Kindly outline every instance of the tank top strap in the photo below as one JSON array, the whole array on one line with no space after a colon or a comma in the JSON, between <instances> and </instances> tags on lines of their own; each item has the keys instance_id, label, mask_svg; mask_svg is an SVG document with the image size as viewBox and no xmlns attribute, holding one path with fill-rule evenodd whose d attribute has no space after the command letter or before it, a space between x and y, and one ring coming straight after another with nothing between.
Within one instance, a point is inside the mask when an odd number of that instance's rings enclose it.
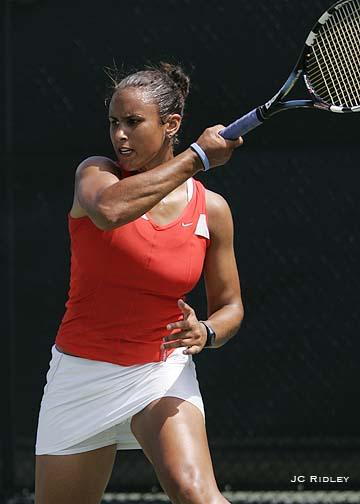
<instances>
[{"instance_id":1,"label":"tank top strap","mask_svg":"<svg viewBox=\"0 0 360 504\"><path fill-rule=\"evenodd\" d=\"M197 203L196 207L197 213L197 222L194 234L201 236L207 239L207 248L210 243L210 234L208 226L208 216L206 206L206 190L203 184L199 180L192 179L194 183L194 190L196 190L197 196Z\"/></svg>"},{"instance_id":2,"label":"tank top strap","mask_svg":"<svg viewBox=\"0 0 360 504\"><path fill-rule=\"evenodd\" d=\"M198 195L198 205L199 213L202 214L206 215L206 219L207 217L206 202L206 190L204 186L200 181L193 178L192 178L194 185L194 190L196 190Z\"/></svg>"}]
</instances>

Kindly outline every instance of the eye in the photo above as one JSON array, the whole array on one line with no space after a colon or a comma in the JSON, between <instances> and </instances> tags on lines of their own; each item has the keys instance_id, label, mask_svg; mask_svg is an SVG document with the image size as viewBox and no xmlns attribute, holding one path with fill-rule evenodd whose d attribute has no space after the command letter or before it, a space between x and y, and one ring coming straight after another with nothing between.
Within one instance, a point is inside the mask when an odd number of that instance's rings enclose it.
<instances>
[{"instance_id":1,"label":"eye","mask_svg":"<svg viewBox=\"0 0 360 504\"><path fill-rule=\"evenodd\" d=\"M119 121L117 119L113 118L109 118L110 124L113 125L118 125L119 123Z\"/></svg>"},{"instance_id":2,"label":"eye","mask_svg":"<svg viewBox=\"0 0 360 504\"><path fill-rule=\"evenodd\" d=\"M133 117L129 117L127 120L127 124L130 126L134 126L141 122L139 118Z\"/></svg>"}]
</instances>

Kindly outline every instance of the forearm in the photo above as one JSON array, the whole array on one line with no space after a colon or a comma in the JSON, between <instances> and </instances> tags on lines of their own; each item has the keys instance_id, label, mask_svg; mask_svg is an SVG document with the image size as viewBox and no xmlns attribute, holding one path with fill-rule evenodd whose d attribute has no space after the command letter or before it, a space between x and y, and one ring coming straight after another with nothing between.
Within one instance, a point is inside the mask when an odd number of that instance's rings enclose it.
<instances>
[{"instance_id":1,"label":"forearm","mask_svg":"<svg viewBox=\"0 0 360 504\"><path fill-rule=\"evenodd\" d=\"M99 197L98 204L98 209L105 218L108 224L109 230L118 227L136 219L151 209L169 193L203 168L201 161L195 152L189 148L172 159L149 171L137 174L134 176L128 177L106 188Z\"/></svg>"},{"instance_id":2,"label":"forearm","mask_svg":"<svg viewBox=\"0 0 360 504\"><path fill-rule=\"evenodd\" d=\"M218 348L222 346L234 336L239 330L244 314L243 306L239 304L229 304L222 307L210 315L208 319L203 321L206 323L208 322L215 332L216 336L215 344L213 348Z\"/></svg>"}]
</instances>

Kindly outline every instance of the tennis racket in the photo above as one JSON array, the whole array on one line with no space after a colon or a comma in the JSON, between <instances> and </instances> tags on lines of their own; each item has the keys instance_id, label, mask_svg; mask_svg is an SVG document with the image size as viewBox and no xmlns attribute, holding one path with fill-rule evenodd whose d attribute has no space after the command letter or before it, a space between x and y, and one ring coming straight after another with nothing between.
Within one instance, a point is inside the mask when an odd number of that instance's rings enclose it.
<instances>
[{"instance_id":1,"label":"tennis racket","mask_svg":"<svg viewBox=\"0 0 360 504\"><path fill-rule=\"evenodd\" d=\"M281 89L266 103L258 107L229 125L219 133L226 139L234 139L247 133L262 124L265 120L282 111L301 108L326 110L339 113L360 112L360 0L340 0L331 6L319 19L307 37L303 50L294 69ZM302 74L311 99L282 101L290 92Z\"/></svg>"}]
</instances>

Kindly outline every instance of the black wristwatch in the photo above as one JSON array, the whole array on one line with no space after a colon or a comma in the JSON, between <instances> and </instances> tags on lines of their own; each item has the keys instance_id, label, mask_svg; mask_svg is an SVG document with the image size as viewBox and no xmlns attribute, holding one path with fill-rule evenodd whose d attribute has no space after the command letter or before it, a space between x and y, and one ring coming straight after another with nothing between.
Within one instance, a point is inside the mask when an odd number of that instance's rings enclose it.
<instances>
[{"instance_id":1,"label":"black wristwatch","mask_svg":"<svg viewBox=\"0 0 360 504\"><path fill-rule=\"evenodd\" d=\"M201 323L205 326L207 333L207 339L204 348L210 348L214 346L216 338L216 334L214 330L211 327L211 326L206 323L202 321L198 321Z\"/></svg>"}]
</instances>

